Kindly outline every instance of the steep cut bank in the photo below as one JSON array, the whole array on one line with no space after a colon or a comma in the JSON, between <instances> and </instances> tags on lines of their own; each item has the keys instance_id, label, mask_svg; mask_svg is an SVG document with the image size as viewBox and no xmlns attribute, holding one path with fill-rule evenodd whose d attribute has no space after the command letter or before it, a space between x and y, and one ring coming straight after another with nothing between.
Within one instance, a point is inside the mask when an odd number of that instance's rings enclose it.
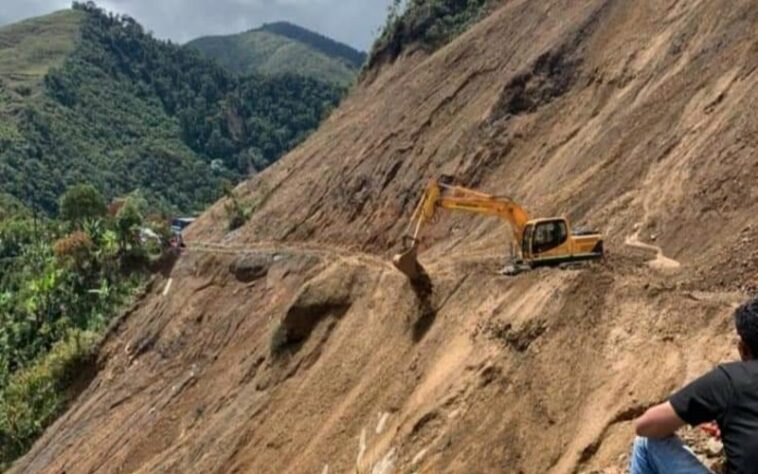
<instances>
[{"instance_id":1,"label":"steep cut bank","mask_svg":"<svg viewBox=\"0 0 758 474\"><path fill-rule=\"evenodd\" d=\"M757 289L758 176L757 57L754 35L758 14L749 1L515 1L508 1L452 43L430 56L416 49L374 69L314 136L270 169L237 189L257 209L246 226L227 234L223 202L206 212L186 237L191 246L167 280L157 279L148 295L115 327L99 355L100 372L72 407L15 467L15 472L328 472L517 472L532 473L621 472L632 435L631 419L712 364L732 358L730 313L737 304ZM416 291L385 260L397 247L411 210L427 178L452 174L466 185L514 197L536 215L561 214L604 230L610 255L605 261L577 270L539 270L510 279L494 274L507 247L501 223L469 215L449 215L426 230L423 257L434 291ZM656 253L680 263L678 268L650 268Z\"/></svg>"}]
</instances>

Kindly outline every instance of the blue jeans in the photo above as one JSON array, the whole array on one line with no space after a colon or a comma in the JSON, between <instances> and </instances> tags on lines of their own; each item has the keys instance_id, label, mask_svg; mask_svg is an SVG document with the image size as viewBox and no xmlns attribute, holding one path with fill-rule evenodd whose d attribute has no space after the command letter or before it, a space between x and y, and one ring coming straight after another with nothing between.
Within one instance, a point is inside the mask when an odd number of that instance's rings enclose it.
<instances>
[{"instance_id":1,"label":"blue jeans","mask_svg":"<svg viewBox=\"0 0 758 474\"><path fill-rule=\"evenodd\" d=\"M682 442L678 437L673 436L665 439L654 439L638 437L634 443L629 470L630 474L712 474Z\"/></svg>"}]
</instances>

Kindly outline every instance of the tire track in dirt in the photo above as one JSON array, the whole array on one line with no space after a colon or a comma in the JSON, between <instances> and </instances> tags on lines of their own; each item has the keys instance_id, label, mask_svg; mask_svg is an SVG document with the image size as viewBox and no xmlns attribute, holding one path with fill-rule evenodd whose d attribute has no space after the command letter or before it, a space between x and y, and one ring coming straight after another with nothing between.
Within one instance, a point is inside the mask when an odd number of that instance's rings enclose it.
<instances>
[{"instance_id":1,"label":"tire track in dirt","mask_svg":"<svg viewBox=\"0 0 758 474\"><path fill-rule=\"evenodd\" d=\"M339 260L351 263L382 268L390 270L394 268L388 260L379 256L336 247L331 247L319 244L318 246L298 243L289 244L285 243L261 242L248 245L235 245L197 241L186 242L189 251L219 254L238 255L257 253L281 254L290 253L315 257L327 260Z\"/></svg>"}]
</instances>

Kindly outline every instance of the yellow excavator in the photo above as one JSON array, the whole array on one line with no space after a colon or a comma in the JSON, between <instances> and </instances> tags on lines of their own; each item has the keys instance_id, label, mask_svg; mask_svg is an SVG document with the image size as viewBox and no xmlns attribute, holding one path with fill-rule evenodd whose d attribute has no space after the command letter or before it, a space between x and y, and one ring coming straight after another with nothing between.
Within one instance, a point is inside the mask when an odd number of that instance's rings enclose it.
<instances>
[{"instance_id":1,"label":"yellow excavator","mask_svg":"<svg viewBox=\"0 0 758 474\"><path fill-rule=\"evenodd\" d=\"M417 259L419 235L425 223L433 219L438 209L457 210L498 217L508 222L512 230L513 240L511 247L511 262L501 272L505 274L514 275L539 266L557 265L602 258L604 253L602 236L599 232L571 230L569 221L563 217L542 218L530 220L527 212L510 198L483 193L460 186L448 184L435 180L431 180L413 213L406 237L407 249L393 258L393 265L413 281L417 280L424 272Z\"/></svg>"}]
</instances>

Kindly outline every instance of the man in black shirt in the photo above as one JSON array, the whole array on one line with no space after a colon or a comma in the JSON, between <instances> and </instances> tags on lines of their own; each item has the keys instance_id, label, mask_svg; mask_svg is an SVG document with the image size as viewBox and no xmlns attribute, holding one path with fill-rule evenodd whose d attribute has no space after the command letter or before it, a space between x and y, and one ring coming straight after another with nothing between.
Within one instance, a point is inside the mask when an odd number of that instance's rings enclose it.
<instances>
[{"instance_id":1,"label":"man in black shirt","mask_svg":"<svg viewBox=\"0 0 758 474\"><path fill-rule=\"evenodd\" d=\"M652 408L634 422L638 437L634 445L630 467L630 474L698 474L710 472L673 433L686 424L696 426L715 421L723 441L729 474L747 474L758 473L758 297L737 308L735 312L736 329L739 336L738 348L742 361L721 365L676 393L666 402Z\"/></svg>"}]
</instances>

